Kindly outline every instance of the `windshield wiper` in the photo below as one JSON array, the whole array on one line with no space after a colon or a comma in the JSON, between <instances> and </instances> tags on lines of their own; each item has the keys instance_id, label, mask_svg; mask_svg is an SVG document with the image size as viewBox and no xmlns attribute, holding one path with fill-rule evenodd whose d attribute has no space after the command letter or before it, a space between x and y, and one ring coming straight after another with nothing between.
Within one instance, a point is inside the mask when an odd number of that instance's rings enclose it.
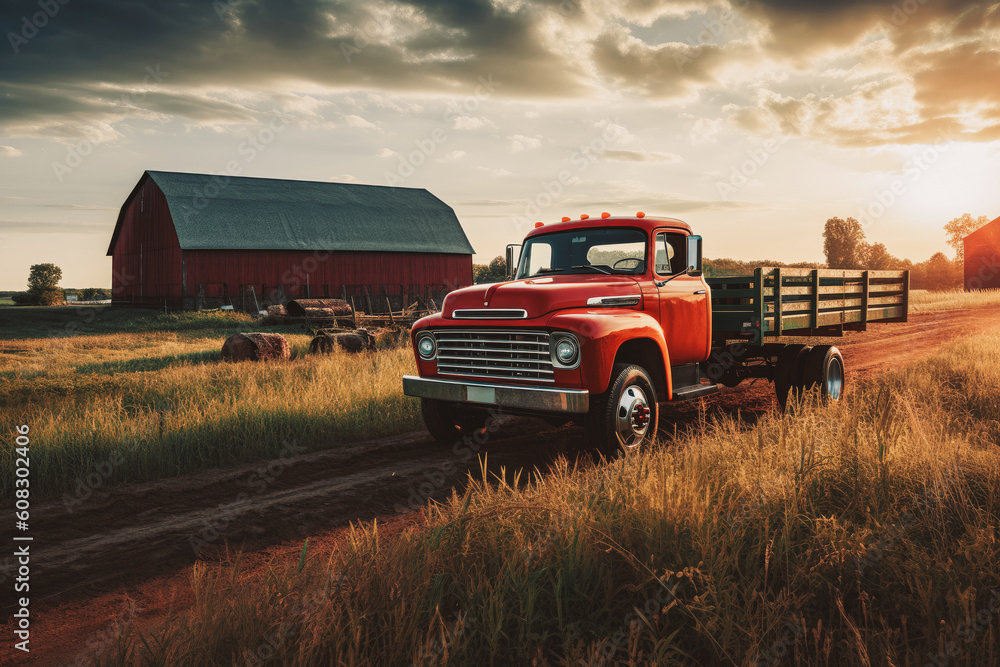
<instances>
[{"instance_id":1,"label":"windshield wiper","mask_svg":"<svg viewBox=\"0 0 1000 667\"><path fill-rule=\"evenodd\" d=\"M607 275L611 275L612 272L603 268L593 265L578 265L570 268L574 269L592 269L600 272Z\"/></svg>"}]
</instances>

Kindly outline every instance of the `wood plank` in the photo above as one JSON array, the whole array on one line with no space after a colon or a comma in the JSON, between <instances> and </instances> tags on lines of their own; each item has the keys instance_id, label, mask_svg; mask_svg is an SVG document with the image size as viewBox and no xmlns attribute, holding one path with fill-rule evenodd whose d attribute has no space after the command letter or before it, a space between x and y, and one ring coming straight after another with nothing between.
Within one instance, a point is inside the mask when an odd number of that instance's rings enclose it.
<instances>
[{"instance_id":1,"label":"wood plank","mask_svg":"<svg viewBox=\"0 0 1000 667\"><path fill-rule=\"evenodd\" d=\"M771 306L775 314L774 320L776 335L780 336L782 332L782 292L781 269L779 268L774 271L775 283L778 287L777 290L771 288L774 295L774 302Z\"/></svg>"},{"instance_id":2,"label":"wood plank","mask_svg":"<svg viewBox=\"0 0 1000 667\"><path fill-rule=\"evenodd\" d=\"M857 284L833 285L820 286L819 290L820 294L826 294L861 293L864 288L862 284L858 283ZM783 296L800 295L812 295L814 288L812 285L798 286L788 286L786 284L782 286L781 292ZM774 287L765 287L764 293L766 297L774 295Z\"/></svg>"},{"instance_id":3,"label":"wood plank","mask_svg":"<svg viewBox=\"0 0 1000 667\"><path fill-rule=\"evenodd\" d=\"M813 286L814 290L813 295L813 326L815 328L820 326L819 315L820 304L819 303L819 280L820 282L819 269L813 271Z\"/></svg>"},{"instance_id":4,"label":"wood plank","mask_svg":"<svg viewBox=\"0 0 1000 667\"><path fill-rule=\"evenodd\" d=\"M753 342L758 343L762 342L763 334L764 307L763 290L763 269L759 268L754 271L754 283L758 291L758 293L754 300L755 311L754 318L756 329L756 333Z\"/></svg>"},{"instance_id":5,"label":"wood plank","mask_svg":"<svg viewBox=\"0 0 1000 667\"><path fill-rule=\"evenodd\" d=\"M870 306L879 305L897 305L895 304L904 305L905 300L903 295L895 295L897 296L885 297L870 297L868 301Z\"/></svg>"}]
</instances>

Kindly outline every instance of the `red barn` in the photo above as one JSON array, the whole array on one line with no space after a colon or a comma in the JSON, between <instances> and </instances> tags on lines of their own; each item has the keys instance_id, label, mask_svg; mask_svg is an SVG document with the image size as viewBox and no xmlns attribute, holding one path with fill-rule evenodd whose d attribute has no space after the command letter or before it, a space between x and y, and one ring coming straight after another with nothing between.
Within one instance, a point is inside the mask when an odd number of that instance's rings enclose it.
<instances>
[{"instance_id":1,"label":"red barn","mask_svg":"<svg viewBox=\"0 0 1000 667\"><path fill-rule=\"evenodd\" d=\"M228 306L253 312L267 304L303 297L353 297L359 310L383 313L389 303L397 310L421 298L439 300L447 291L472 284L473 250L452 208L424 189L146 171L122 206L107 254L113 258L112 303L187 308Z\"/></svg>"},{"instance_id":2,"label":"red barn","mask_svg":"<svg viewBox=\"0 0 1000 667\"><path fill-rule=\"evenodd\" d=\"M984 289L1000 289L1000 216L964 239L964 263L965 291L976 291Z\"/></svg>"}]
</instances>

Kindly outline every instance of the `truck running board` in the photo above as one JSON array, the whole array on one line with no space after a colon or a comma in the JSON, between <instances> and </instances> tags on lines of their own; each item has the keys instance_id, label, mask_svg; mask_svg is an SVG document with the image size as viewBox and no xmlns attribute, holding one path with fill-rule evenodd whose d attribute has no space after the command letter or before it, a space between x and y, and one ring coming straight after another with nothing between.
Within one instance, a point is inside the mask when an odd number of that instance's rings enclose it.
<instances>
[{"instance_id":1,"label":"truck running board","mask_svg":"<svg viewBox=\"0 0 1000 667\"><path fill-rule=\"evenodd\" d=\"M672 401L682 401L689 400L712 394L718 392L719 388L718 384L713 384L709 385L696 385L683 387L673 392L673 396Z\"/></svg>"}]
</instances>

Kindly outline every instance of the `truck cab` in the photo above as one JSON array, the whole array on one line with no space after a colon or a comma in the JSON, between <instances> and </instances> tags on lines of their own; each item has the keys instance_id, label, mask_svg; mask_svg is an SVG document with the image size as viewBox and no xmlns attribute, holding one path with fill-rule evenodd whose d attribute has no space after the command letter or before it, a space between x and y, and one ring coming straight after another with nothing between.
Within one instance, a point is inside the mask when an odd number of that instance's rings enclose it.
<instances>
[{"instance_id":1,"label":"truck cab","mask_svg":"<svg viewBox=\"0 0 1000 667\"><path fill-rule=\"evenodd\" d=\"M611 458L640 446L656 435L660 402L693 398L717 391L717 384L702 382L701 367L712 352L712 309L709 286L702 274L702 241L687 224L676 218L647 216L640 212L634 216L568 219L552 224L538 224L526 237L517 261L511 246L508 252L509 279L501 283L472 286L449 293L440 312L420 320L411 329L419 376L404 376L404 394L421 398L424 421L435 438L449 445L486 426L485 408L499 408L502 412L546 417L555 423L572 421L583 424L592 443Z\"/></svg>"}]
</instances>

